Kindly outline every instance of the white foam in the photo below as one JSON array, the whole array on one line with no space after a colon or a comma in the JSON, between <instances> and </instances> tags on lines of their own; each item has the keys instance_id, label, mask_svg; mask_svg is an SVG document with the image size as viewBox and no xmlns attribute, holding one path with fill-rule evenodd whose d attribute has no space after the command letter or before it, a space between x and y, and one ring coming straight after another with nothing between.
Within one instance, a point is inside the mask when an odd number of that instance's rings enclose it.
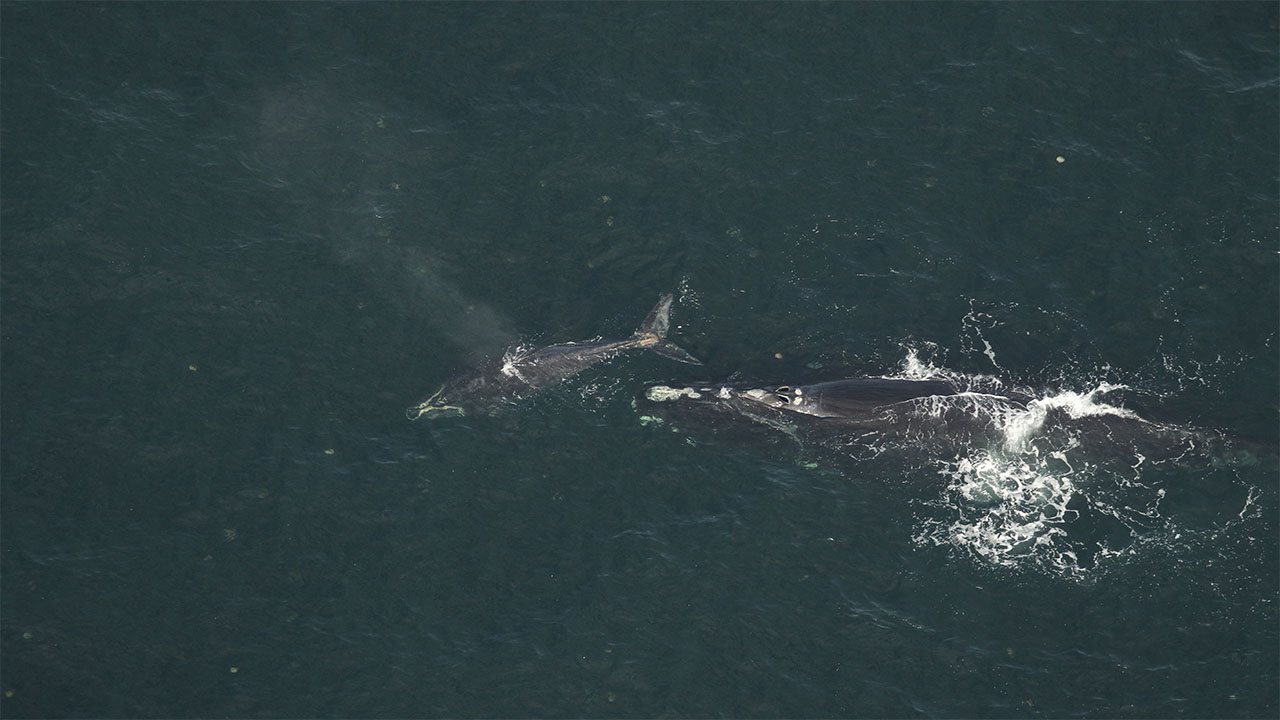
<instances>
[{"instance_id":1,"label":"white foam","mask_svg":"<svg viewBox=\"0 0 1280 720\"><path fill-rule=\"evenodd\" d=\"M901 376L910 379L944 379L969 392L919 403L915 411L936 415L961 409L989 422L991 445L970 448L958 458L937 458L937 470L947 483L939 495L919 501L926 512L921 515L913 539L923 545L947 547L997 567L1034 568L1064 577L1081 577L1108 560L1122 556L1142 541L1147 529L1168 527L1168 520L1160 516L1159 503L1164 491L1138 482L1149 462L1135 449L1132 459L1101 470L1084 434L1076 437L1077 419L1107 417L1146 422L1131 410L1105 401L1108 393L1130 389L1127 385L1098 381L1090 389L1053 391L1019 404L1000 397L1006 386L996 377L950 371L923 357L909 346L900 367ZM1130 529L1130 545L1118 544L1079 522L1082 511Z\"/></svg>"},{"instance_id":2,"label":"white foam","mask_svg":"<svg viewBox=\"0 0 1280 720\"><path fill-rule=\"evenodd\" d=\"M528 346L517 346L506 351L503 356L500 371L503 375L510 377L515 377L523 382L527 382L526 378L519 372L518 364L526 358L530 353L532 348Z\"/></svg>"},{"instance_id":3,"label":"white foam","mask_svg":"<svg viewBox=\"0 0 1280 720\"><path fill-rule=\"evenodd\" d=\"M1001 420L1005 438L1005 449L1010 452L1024 451L1030 440L1039 433L1050 413L1055 410L1062 410L1072 419L1103 416L1111 416L1139 420L1139 416L1129 410L1101 402L1098 397L1114 390L1127 389L1126 386L1100 383L1096 388L1084 393L1065 391L1029 402L1025 410L1010 412Z\"/></svg>"},{"instance_id":4,"label":"white foam","mask_svg":"<svg viewBox=\"0 0 1280 720\"><path fill-rule=\"evenodd\" d=\"M922 544L954 547L977 556L997 566L1016 566L1028 560L1068 573L1079 572L1079 563L1074 551L1062 541L1066 533L1065 528L1077 515L1066 506L1078 492L1073 470L1063 457L1051 468L1037 459L978 451L946 466L940 472L949 479L943 500L935 504L952 517L926 519L917 530L915 540Z\"/></svg>"}]
</instances>

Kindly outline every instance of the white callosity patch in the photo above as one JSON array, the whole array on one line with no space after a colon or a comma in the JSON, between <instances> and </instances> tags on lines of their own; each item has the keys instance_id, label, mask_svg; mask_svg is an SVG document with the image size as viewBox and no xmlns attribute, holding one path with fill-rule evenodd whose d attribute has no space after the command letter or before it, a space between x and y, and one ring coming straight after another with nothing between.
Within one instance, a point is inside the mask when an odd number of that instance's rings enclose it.
<instances>
[{"instance_id":1,"label":"white callosity patch","mask_svg":"<svg viewBox=\"0 0 1280 720\"><path fill-rule=\"evenodd\" d=\"M751 389L742 394L746 397L754 401L761 402L770 402L773 398L773 394L763 389ZM726 398L729 396L726 388L724 394L717 396Z\"/></svg>"},{"instance_id":2,"label":"white callosity patch","mask_svg":"<svg viewBox=\"0 0 1280 720\"><path fill-rule=\"evenodd\" d=\"M656 402L672 402L684 397L694 399L698 399L704 396L699 391L689 387L679 388L674 388L661 385L657 385L649 388L646 392L647 399Z\"/></svg>"}]
</instances>

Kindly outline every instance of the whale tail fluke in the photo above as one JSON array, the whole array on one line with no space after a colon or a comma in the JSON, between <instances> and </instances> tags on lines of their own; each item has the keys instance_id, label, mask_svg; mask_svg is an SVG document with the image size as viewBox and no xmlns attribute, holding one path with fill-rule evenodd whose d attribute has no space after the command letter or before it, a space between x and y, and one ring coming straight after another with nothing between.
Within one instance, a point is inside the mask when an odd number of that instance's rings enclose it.
<instances>
[{"instance_id":1,"label":"whale tail fluke","mask_svg":"<svg viewBox=\"0 0 1280 720\"><path fill-rule=\"evenodd\" d=\"M669 329L670 322L669 317L674 297L669 293L664 293L633 336L635 346L647 348L664 357L688 364L703 365L701 361L665 338Z\"/></svg>"},{"instance_id":2,"label":"whale tail fluke","mask_svg":"<svg viewBox=\"0 0 1280 720\"><path fill-rule=\"evenodd\" d=\"M704 364L697 358L673 343L663 340L649 348L654 352L670 359L689 364L696 365Z\"/></svg>"}]
</instances>

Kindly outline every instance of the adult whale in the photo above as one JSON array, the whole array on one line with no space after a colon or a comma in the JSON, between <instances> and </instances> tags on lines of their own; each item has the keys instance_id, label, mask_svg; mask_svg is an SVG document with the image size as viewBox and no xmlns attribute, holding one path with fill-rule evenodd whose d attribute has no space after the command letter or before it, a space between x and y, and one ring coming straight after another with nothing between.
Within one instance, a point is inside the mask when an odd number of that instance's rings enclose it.
<instances>
[{"instance_id":1,"label":"adult whale","mask_svg":"<svg viewBox=\"0 0 1280 720\"><path fill-rule=\"evenodd\" d=\"M761 386L724 385L688 387L652 386L643 395L654 413L704 417L700 425L715 431L731 429L741 419L771 427L800 441L844 447L856 442L904 441L917 445L958 447L998 436L1001 417L1025 409L1028 397L1015 393L995 394L966 390L947 380L921 380L877 377L862 377L799 385Z\"/></svg>"},{"instance_id":2,"label":"adult whale","mask_svg":"<svg viewBox=\"0 0 1280 720\"><path fill-rule=\"evenodd\" d=\"M917 380L886 378L850 378L799 386L779 386L772 389L754 388L741 393L748 400L769 407L817 417L853 420L870 418L882 413L886 407L923 398L957 396L961 391L950 382L939 380Z\"/></svg>"},{"instance_id":3,"label":"adult whale","mask_svg":"<svg viewBox=\"0 0 1280 720\"><path fill-rule=\"evenodd\" d=\"M1019 393L981 393L964 390L947 380L922 380L876 377L861 377L836 380L803 385L786 385L767 387L737 387L730 385L674 388L663 385L651 387L646 392L647 399L656 402L679 401L714 405L745 412L771 410L790 415L802 415L852 423L874 423L918 405L956 404L965 400L983 401L1009 407L1024 407L1030 398Z\"/></svg>"},{"instance_id":4,"label":"adult whale","mask_svg":"<svg viewBox=\"0 0 1280 720\"><path fill-rule=\"evenodd\" d=\"M1256 448L1215 430L1147 419L1132 409L1106 401L1105 396L1122 388L1105 385L1086 393L1055 391L1038 397L1002 388L965 388L951 381L866 377L808 384L757 387L728 385L689 387L652 386L644 392L648 412L703 417L701 424L715 431L762 425L790 436L799 442L830 446L844 450L859 447L909 447L927 451L968 452L976 448L991 448L1003 453L1029 453L1047 456L1088 452L1092 462L1115 457L1120 464L1209 458L1216 462L1254 462L1259 457L1275 457L1274 449Z\"/></svg>"},{"instance_id":5,"label":"adult whale","mask_svg":"<svg viewBox=\"0 0 1280 720\"><path fill-rule=\"evenodd\" d=\"M559 382L595 364L610 359L627 350L646 349L680 362L701 365L701 361L665 338L669 329L669 317L673 299L671 294L663 294L632 337L623 340L575 342L552 345L534 350L517 350L509 352L499 360L491 361L478 368L448 380L435 394L418 404L407 408L406 415L411 421L424 417L429 419L491 410L498 405Z\"/></svg>"}]
</instances>

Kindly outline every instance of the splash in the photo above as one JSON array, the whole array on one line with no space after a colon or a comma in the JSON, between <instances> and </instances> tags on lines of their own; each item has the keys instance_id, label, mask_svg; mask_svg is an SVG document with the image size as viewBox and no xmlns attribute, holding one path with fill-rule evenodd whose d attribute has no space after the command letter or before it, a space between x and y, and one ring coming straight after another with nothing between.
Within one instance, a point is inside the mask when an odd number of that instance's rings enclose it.
<instances>
[{"instance_id":1,"label":"splash","mask_svg":"<svg viewBox=\"0 0 1280 720\"><path fill-rule=\"evenodd\" d=\"M529 345L519 345L505 350L501 359L500 368L501 374L508 377L513 377L526 383L529 381L519 372L519 364L531 355L535 348Z\"/></svg>"},{"instance_id":2,"label":"splash","mask_svg":"<svg viewBox=\"0 0 1280 720\"><path fill-rule=\"evenodd\" d=\"M922 380L946 380L958 387L973 393L1000 394L1011 389L1006 382L995 376L983 374L967 374L948 369L935 361L939 350L935 344L925 344L926 357L921 357L920 349L914 346L905 346L905 358L900 364L900 375L901 379Z\"/></svg>"},{"instance_id":3,"label":"splash","mask_svg":"<svg viewBox=\"0 0 1280 720\"><path fill-rule=\"evenodd\" d=\"M1105 395L1124 386L1101 383L1086 392L1064 391L1029 400L1024 407L1006 405L994 408L991 421L997 432L991 446L973 448L956 460L940 460L939 474L948 480L941 498L931 502L934 513L923 519L914 537L919 544L951 547L996 566L1009 567L1031 564L1061 575L1079 576L1102 555L1116 552L1116 535L1132 538L1133 523L1125 522L1125 514L1108 505L1099 506L1090 490L1109 472L1093 460L1083 424L1072 422L1091 418L1119 418L1140 423L1134 412L1102 401ZM1081 531L1086 514L1095 526L1099 518L1118 518L1119 528L1093 535ZM1145 459L1138 453L1119 464L1136 476ZM1057 415L1069 422L1050 422Z\"/></svg>"},{"instance_id":4,"label":"splash","mask_svg":"<svg viewBox=\"0 0 1280 720\"><path fill-rule=\"evenodd\" d=\"M1058 452L1047 458L983 450L944 465L938 470L948 481L942 497L928 503L941 515L923 518L914 538L918 544L952 547L996 566L1013 567L1029 562L1063 573L1077 574L1082 559L1068 541L1068 526L1079 519L1080 512L1071 505L1079 493L1075 470L1064 453Z\"/></svg>"},{"instance_id":5,"label":"splash","mask_svg":"<svg viewBox=\"0 0 1280 720\"><path fill-rule=\"evenodd\" d=\"M1135 413L1122 407L1114 406L1101 402L1101 396L1113 391L1127 389L1125 385L1114 385L1103 382L1093 389L1084 393L1064 391L1055 395L1033 400L1028 404L1026 410L1008 413L1003 419L1004 447L1010 453L1024 452L1033 438L1043 431L1046 421L1054 411L1062 411L1071 419L1112 416L1142 422L1141 418Z\"/></svg>"},{"instance_id":6,"label":"splash","mask_svg":"<svg viewBox=\"0 0 1280 720\"><path fill-rule=\"evenodd\" d=\"M918 522L912 536L917 545L941 547L997 568L1033 569L1061 577L1082 579L1135 555L1184 546L1193 537L1221 532L1213 523L1241 522L1256 503L1259 490L1236 473L1249 464L1212 451L1211 433L1149 422L1112 398L1132 388L1126 383L1094 380L1089 389L1028 393L1025 403L976 403L990 429L985 441L961 450L959 456L933 458L933 468L946 482L939 494L919 500ZM966 375L941 368L909 349L901 369L910 378L943 378L966 388L997 388L999 380L981 375ZM1171 487L1180 499L1192 496L1208 476L1229 505L1240 494L1245 509L1235 504L1218 519L1199 506L1168 506Z\"/></svg>"}]
</instances>

